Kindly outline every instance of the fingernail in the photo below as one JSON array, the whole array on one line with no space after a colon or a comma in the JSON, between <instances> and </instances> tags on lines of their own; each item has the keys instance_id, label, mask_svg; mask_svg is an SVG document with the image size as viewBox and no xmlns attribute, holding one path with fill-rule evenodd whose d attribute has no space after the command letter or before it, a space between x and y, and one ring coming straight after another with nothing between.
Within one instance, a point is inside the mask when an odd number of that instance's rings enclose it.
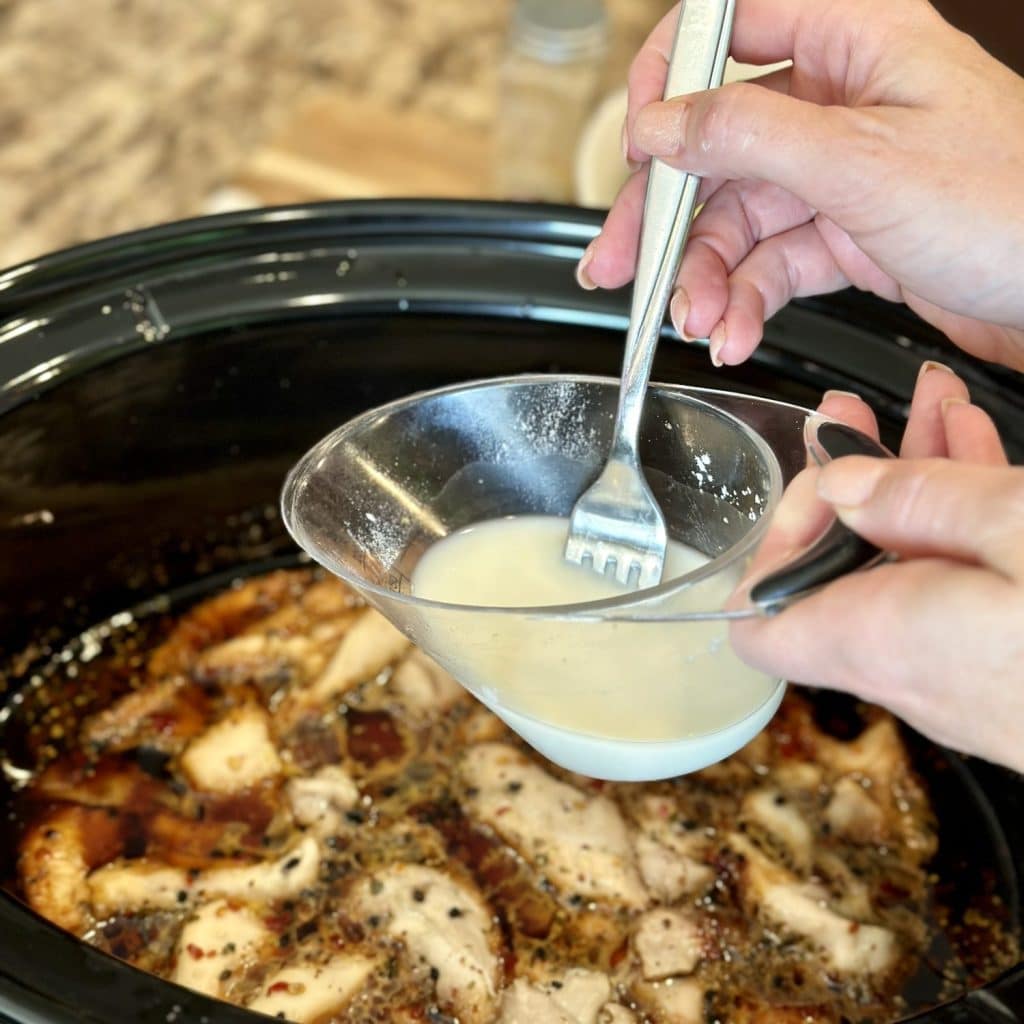
<instances>
[{"instance_id":1,"label":"fingernail","mask_svg":"<svg viewBox=\"0 0 1024 1024\"><path fill-rule=\"evenodd\" d=\"M717 368L724 366L720 355L726 341L726 331L724 322L719 322L712 331L709 337L709 351L712 364Z\"/></svg>"},{"instance_id":2,"label":"fingernail","mask_svg":"<svg viewBox=\"0 0 1024 1024\"><path fill-rule=\"evenodd\" d=\"M588 268L594 256L594 251L593 251L596 240L588 245L576 268L575 273L576 280L579 286L584 289L589 291L597 289L597 284L593 281L588 272Z\"/></svg>"},{"instance_id":3,"label":"fingernail","mask_svg":"<svg viewBox=\"0 0 1024 1024\"><path fill-rule=\"evenodd\" d=\"M859 401L861 400L860 396L853 392L836 389L829 389L823 394L822 403L832 398L845 398L854 399Z\"/></svg>"},{"instance_id":4,"label":"fingernail","mask_svg":"<svg viewBox=\"0 0 1024 1024\"><path fill-rule=\"evenodd\" d=\"M942 415L945 416L950 408L957 406L967 406L971 404L969 401L958 397L947 397L941 401L940 405Z\"/></svg>"},{"instance_id":5,"label":"fingernail","mask_svg":"<svg viewBox=\"0 0 1024 1024\"><path fill-rule=\"evenodd\" d=\"M621 130L621 148L623 160L629 164L629 146L628 123L628 118L624 118Z\"/></svg>"},{"instance_id":6,"label":"fingernail","mask_svg":"<svg viewBox=\"0 0 1024 1024\"><path fill-rule=\"evenodd\" d=\"M824 500L835 506L846 508L856 508L866 503L874 493L881 479L889 469L889 460L859 457L837 459L823 467L817 479L817 494Z\"/></svg>"},{"instance_id":7,"label":"fingernail","mask_svg":"<svg viewBox=\"0 0 1024 1024\"><path fill-rule=\"evenodd\" d=\"M654 103L640 111L634 122L632 137L633 144L639 149L652 156L662 157L675 155L683 149L685 144L686 124L692 104L677 99L668 102Z\"/></svg>"},{"instance_id":8,"label":"fingernail","mask_svg":"<svg viewBox=\"0 0 1024 1024\"><path fill-rule=\"evenodd\" d=\"M940 362L932 360L927 360L923 362L919 372L918 381L928 373L934 370L940 370L955 376L955 372L948 366Z\"/></svg>"},{"instance_id":9,"label":"fingernail","mask_svg":"<svg viewBox=\"0 0 1024 1024\"><path fill-rule=\"evenodd\" d=\"M669 307L670 315L673 325L682 340L689 342L695 339L686 334L685 327L685 322L689 312L691 304L688 295L684 289L678 288L674 292L671 298Z\"/></svg>"}]
</instances>

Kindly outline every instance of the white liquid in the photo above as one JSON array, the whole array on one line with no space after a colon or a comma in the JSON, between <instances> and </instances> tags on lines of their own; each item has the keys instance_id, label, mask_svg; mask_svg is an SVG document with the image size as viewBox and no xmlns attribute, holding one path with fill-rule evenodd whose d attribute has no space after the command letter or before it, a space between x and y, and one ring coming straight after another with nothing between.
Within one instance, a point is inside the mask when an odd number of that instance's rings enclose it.
<instances>
[{"instance_id":1,"label":"white liquid","mask_svg":"<svg viewBox=\"0 0 1024 1024\"><path fill-rule=\"evenodd\" d=\"M604 737L637 740L674 740L706 734L738 722L762 706L776 689L776 682L746 667L731 653L724 621L653 623L593 622L454 607L423 612L424 644L446 668L500 714L503 708L561 728ZM638 595L588 569L564 562L563 552L569 521L553 517L525 516L482 523L441 540L426 552L411 575L413 595L455 606L475 605L496 608L535 608ZM661 615L721 609L737 584L744 565L738 564L657 601L644 612ZM663 582L688 574L708 562L704 554L671 542Z\"/></svg>"},{"instance_id":2,"label":"white liquid","mask_svg":"<svg viewBox=\"0 0 1024 1024\"><path fill-rule=\"evenodd\" d=\"M633 591L591 570L566 561L563 556L569 521L553 516L521 516L480 523L451 535L431 547L419 561L412 576L412 590L417 597L457 604L530 608L584 603L631 595ZM670 541L667 550L663 581L668 582L706 565L710 559L695 549Z\"/></svg>"}]
</instances>

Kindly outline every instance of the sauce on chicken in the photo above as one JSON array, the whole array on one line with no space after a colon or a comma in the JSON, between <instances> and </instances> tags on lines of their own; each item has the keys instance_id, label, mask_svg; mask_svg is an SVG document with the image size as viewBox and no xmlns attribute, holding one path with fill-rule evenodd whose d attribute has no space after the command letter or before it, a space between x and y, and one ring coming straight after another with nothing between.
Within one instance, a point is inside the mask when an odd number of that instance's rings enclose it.
<instances>
[{"instance_id":1,"label":"sauce on chicken","mask_svg":"<svg viewBox=\"0 0 1024 1024\"><path fill-rule=\"evenodd\" d=\"M31 696L23 752L37 767L17 795L16 892L49 920L138 967L211 995L301 1024L448 1021L470 1024L701 1024L716 1021L882 1021L900 1013L902 983L919 968L928 943L929 861L937 843L929 805L892 718L869 708L861 733L842 740L820 729L806 700L791 694L768 730L731 759L689 777L652 784L605 784L560 770L526 747L435 664L337 581L299 570L256 577L200 604L171 623L142 625L108 641L109 650L48 681Z\"/></svg>"}]
</instances>

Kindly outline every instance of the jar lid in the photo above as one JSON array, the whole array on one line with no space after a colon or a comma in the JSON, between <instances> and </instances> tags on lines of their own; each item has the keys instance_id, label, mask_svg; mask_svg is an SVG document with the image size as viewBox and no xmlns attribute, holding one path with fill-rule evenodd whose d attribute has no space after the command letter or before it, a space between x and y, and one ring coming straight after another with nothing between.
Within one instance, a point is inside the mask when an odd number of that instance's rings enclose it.
<instances>
[{"instance_id":1,"label":"jar lid","mask_svg":"<svg viewBox=\"0 0 1024 1024\"><path fill-rule=\"evenodd\" d=\"M563 63L599 57L603 54L607 41L607 18L603 0L517 0L512 22L512 44L521 52L537 60L549 63Z\"/></svg>"}]
</instances>

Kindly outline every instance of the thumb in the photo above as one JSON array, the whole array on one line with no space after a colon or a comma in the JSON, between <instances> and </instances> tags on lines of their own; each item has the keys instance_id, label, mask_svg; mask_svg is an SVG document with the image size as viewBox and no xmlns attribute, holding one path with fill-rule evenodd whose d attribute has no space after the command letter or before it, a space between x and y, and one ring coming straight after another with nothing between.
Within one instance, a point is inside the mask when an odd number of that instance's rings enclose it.
<instances>
[{"instance_id":1,"label":"thumb","mask_svg":"<svg viewBox=\"0 0 1024 1024\"><path fill-rule=\"evenodd\" d=\"M832 212L845 196L862 194L864 180L881 180L878 164L887 148L879 145L877 119L873 132L856 109L810 103L753 83L733 83L717 89L650 104L638 112L631 136L634 148L672 165L704 177L751 178L771 182L793 193L816 209Z\"/></svg>"},{"instance_id":2,"label":"thumb","mask_svg":"<svg viewBox=\"0 0 1024 1024\"><path fill-rule=\"evenodd\" d=\"M964 464L941 459L891 460L852 456L839 459L822 468L817 482L818 495L835 507L836 513L846 525L878 546L908 556L941 555L985 565L1013 579L1024 580L1024 468Z\"/></svg>"}]
</instances>

